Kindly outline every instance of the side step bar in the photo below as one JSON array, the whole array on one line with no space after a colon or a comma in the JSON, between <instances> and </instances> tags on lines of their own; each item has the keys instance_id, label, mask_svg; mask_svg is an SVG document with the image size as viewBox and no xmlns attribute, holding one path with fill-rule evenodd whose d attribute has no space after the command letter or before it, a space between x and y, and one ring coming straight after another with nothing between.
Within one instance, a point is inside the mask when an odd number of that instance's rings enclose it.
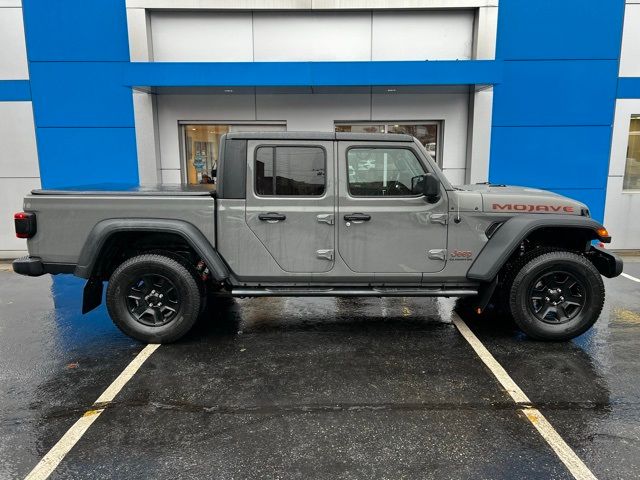
<instances>
[{"instance_id":1,"label":"side step bar","mask_svg":"<svg viewBox=\"0 0 640 480\"><path fill-rule=\"evenodd\" d=\"M269 296L292 297L455 297L477 295L478 289L456 288L395 288L373 287L369 288L341 287L328 287L324 288L302 287L258 287L254 288L248 287L234 288L230 292L234 297L260 297Z\"/></svg>"}]
</instances>

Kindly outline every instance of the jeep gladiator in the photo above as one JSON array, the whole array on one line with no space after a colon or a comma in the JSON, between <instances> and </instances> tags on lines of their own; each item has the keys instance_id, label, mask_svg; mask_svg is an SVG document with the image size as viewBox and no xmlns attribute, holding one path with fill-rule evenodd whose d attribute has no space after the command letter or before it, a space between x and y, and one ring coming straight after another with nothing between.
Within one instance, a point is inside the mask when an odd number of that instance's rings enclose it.
<instances>
[{"instance_id":1,"label":"jeep gladiator","mask_svg":"<svg viewBox=\"0 0 640 480\"><path fill-rule=\"evenodd\" d=\"M487 184L453 187L421 144L409 135L331 133L231 133L221 138L216 185L133 187L106 186L33 191L24 199L24 211L15 215L16 234L27 241L29 256L13 261L14 272L26 275L73 274L87 280L83 296L83 314L102 303L103 283L107 282L106 301L110 317L123 332L141 341L159 343L175 341L188 332L208 304L213 308L221 295L240 297L281 296L425 296L464 297L460 302L479 315L487 308L496 308L512 316L519 328L534 339L566 340L585 332L597 320L605 300L602 276L614 277L622 273L622 260L597 245L611 241L607 230L592 218L586 205L557 194L536 189Z\"/></svg>"}]
</instances>

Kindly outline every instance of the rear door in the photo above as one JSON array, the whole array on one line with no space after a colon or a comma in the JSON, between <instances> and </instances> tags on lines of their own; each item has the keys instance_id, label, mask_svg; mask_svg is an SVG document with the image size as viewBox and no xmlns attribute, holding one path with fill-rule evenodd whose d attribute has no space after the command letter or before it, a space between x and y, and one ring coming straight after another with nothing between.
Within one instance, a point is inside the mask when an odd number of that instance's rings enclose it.
<instances>
[{"instance_id":1,"label":"rear door","mask_svg":"<svg viewBox=\"0 0 640 480\"><path fill-rule=\"evenodd\" d=\"M334 215L335 203L334 174L334 143L330 141L299 141L249 140L248 145L247 194L245 219L248 226L262 243L279 266L286 272L299 273L318 273L330 271L334 265L335 231Z\"/></svg>"},{"instance_id":2,"label":"rear door","mask_svg":"<svg viewBox=\"0 0 640 480\"><path fill-rule=\"evenodd\" d=\"M446 261L448 205L446 191L442 185L440 200L429 204L423 194L412 194L412 178L431 172L432 168L414 144L397 142L373 142L369 143L340 141L338 145L338 162L339 192L337 217L339 254L351 270L358 272L370 272L383 274L413 274L416 279L422 278L420 274L438 272L444 268Z\"/></svg>"}]
</instances>

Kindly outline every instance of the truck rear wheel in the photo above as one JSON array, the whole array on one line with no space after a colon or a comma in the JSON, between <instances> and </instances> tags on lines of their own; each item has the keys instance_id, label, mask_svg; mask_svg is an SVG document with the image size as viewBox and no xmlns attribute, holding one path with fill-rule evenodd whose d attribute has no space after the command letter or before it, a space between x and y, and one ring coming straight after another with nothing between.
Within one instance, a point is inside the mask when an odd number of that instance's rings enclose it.
<instances>
[{"instance_id":1,"label":"truck rear wheel","mask_svg":"<svg viewBox=\"0 0 640 480\"><path fill-rule=\"evenodd\" d=\"M537 256L525 264L516 274L510 289L509 296L511 313L517 325L529 336L534 339L559 341L568 340L585 332L594 324L601 312L604 301L604 285L600 274L590 261L580 255L566 251L555 251Z\"/></svg>"},{"instance_id":2,"label":"truck rear wheel","mask_svg":"<svg viewBox=\"0 0 640 480\"><path fill-rule=\"evenodd\" d=\"M146 254L127 259L113 273L109 281L106 298L108 311L116 326L127 335L147 343L168 343L178 340L188 332L195 323L200 312L201 292L194 275L183 265L174 259L158 254Z\"/></svg>"}]
</instances>

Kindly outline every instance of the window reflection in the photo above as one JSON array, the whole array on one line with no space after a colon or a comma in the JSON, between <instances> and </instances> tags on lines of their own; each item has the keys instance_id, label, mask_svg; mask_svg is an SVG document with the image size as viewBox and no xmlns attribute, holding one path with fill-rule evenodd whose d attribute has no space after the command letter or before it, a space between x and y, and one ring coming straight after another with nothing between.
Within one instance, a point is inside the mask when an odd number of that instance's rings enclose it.
<instances>
[{"instance_id":1,"label":"window reflection","mask_svg":"<svg viewBox=\"0 0 640 480\"><path fill-rule=\"evenodd\" d=\"M438 159L438 136L439 122L406 122L404 123L340 123L335 125L335 132L341 132L364 133L387 133L408 134L413 136L418 139L434 159Z\"/></svg>"},{"instance_id":2,"label":"window reflection","mask_svg":"<svg viewBox=\"0 0 640 480\"><path fill-rule=\"evenodd\" d=\"M640 190L640 115L632 115L630 121L630 125L627 150L625 172L623 182L623 189L628 190Z\"/></svg>"},{"instance_id":3,"label":"window reflection","mask_svg":"<svg viewBox=\"0 0 640 480\"><path fill-rule=\"evenodd\" d=\"M184 125L185 135L186 173L186 180L188 184L214 183L214 179L217 172L218 153L220 137L224 134L229 132L229 125Z\"/></svg>"}]
</instances>

